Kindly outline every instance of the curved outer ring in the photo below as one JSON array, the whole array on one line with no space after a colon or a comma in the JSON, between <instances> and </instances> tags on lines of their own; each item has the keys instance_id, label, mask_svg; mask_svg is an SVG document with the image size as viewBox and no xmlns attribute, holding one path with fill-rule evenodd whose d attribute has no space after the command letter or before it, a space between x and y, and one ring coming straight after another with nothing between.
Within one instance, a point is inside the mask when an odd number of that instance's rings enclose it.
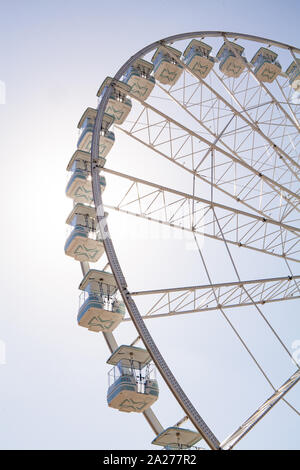
<instances>
[{"instance_id":1,"label":"curved outer ring","mask_svg":"<svg viewBox=\"0 0 300 470\"><path fill-rule=\"evenodd\" d=\"M179 404L195 427L207 443L211 449L215 450L220 449L220 443L216 437L203 420L182 389L170 370L150 334L142 318L138 309L127 288L127 284L115 252L106 221L100 189L100 182L99 169L95 163L98 158L100 132L105 108L112 91L112 84L106 90L99 105L94 127L91 152L91 168L93 196L97 214L97 227L100 231L107 257L124 302L138 333L160 373ZM181 40L198 37L224 37L237 39L239 38L269 44L296 52L300 53L300 49L295 48L286 44L264 38L244 34L207 31L202 32L194 32L179 34L154 42L142 49L125 62L115 75L114 80L119 80L136 59L141 57L160 46L172 43L176 41Z\"/></svg>"}]
</instances>

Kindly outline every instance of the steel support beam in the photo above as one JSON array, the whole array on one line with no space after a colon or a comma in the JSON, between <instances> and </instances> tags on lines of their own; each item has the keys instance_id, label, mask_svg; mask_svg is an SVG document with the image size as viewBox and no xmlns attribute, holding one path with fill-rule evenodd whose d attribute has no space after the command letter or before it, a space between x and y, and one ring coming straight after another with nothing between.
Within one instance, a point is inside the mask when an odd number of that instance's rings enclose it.
<instances>
[{"instance_id":1,"label":"steel support beam","mask_svg":"<svg viewBox=\"0 0 300 470\"><path fill-rule=\"evenodd\" d=\"M221 443L221 448L224 450L231 450L252 428L285 396L300 380L300 369L298 369L291 377L262 404L249 419L247 419L239 429L229 437Z\"/></svg>"}]
</instances>

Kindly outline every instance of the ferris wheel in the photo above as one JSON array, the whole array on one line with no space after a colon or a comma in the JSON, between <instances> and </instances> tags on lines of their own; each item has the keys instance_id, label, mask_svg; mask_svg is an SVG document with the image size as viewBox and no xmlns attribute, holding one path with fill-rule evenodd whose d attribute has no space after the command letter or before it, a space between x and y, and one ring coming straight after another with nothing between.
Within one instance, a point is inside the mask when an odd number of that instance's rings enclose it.
<instances>
[{"instance_id":1,"label":"ferris wheel","mask_svg":"<svg viewBox=\"0 0 300 470\"><path fill-rule=\"evenodd\" d=\"M288 308L299 311L300 279L297 269L300 258L299 191L300 167L300 49L271 40L244 34L214 31L179 34L153 43L133 55L113 77L107 77L98 90L98 106L86 108L78 124L80 134L76 150L67 167L71 173L66 192L75 204L66 222L72 227L65 245L65 253L80 262L83 275L77 323L91 332L102 332L111 354L107 361L110 366L107 404L118 411L142 413L155 435L153 443L166 449L193 449L202 438L210 449L232 449L279 401L299 417L300 413L286 395L300 380L300 361L273 322L272 309L280 303L283 312ZM202 415L205 404L195 406L185 392L185 384L178 382L149 330L155 319L169 324L179 318L183 322L213 314L222 319L224 327L228 328L270 389L269 398L258 403L252 414L227 436L216 436L212 430L215 424L203 419ZM128 227L137 219L185 235L176 244L184 253L188 239L193 248L191 258L201 273L201 280L191 265L178 276L183 283L174 283L175 275L170 272L170 285L164 274L156 276L157 282L140 289L129 284L108 227L107 212L128 217ZM278 387L260 358L246 338L245 327L250 329L253 317L259 319L294 369ZM159 382L155 374L155 368L181 408L183 415L164 427L152 407L159 399ZM116 163L132 151L146 158L131 167L131 172L110 167L110 156L114 155ZM135 327L136 335L117 342L115 332L129 322ZM231 317L231 311L250 312L243 327ZM251 263L261 272L268 272L265 277L250 277ZM150 241L144 247L145 255L151 256ZM144 265L144 257L135 262ZM218 270L218 283L215 275L212 270ZM154 167L148 172L147 162ZM102 267L93 268L97 261ZM114 189L106 200L110 188Z\"/></svg>"}]
</instances>

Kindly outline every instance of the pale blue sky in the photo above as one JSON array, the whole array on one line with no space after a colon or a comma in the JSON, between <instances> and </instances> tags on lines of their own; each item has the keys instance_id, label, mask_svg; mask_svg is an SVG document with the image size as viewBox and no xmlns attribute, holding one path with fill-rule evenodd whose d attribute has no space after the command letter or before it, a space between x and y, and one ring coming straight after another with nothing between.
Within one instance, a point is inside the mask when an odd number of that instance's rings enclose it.
<instances>
[{"instance_id":1,"label":"pale blue sky","mask_svg":"<svg viewBox=\"0 0 300 470\"><path fill-rule=\"evenodd\" d=\"M106 407L107 364L108 351L102 337L91 334L77 326L78 287L81 277L79 264L64 256L63 247L66 235L64 223L72 204L63 196L67 178L65 168L75 148L77 136L76 125L84 109L95 104L95 95L104 77L113 74L127 58L147 44L161 38L182 32L202 30L233 31L267 37L299 47L299 1L239 1L233 0L187 1L115 2L89 1L13 1L1 3L0 79L6 83L6 105L0 105L2 185L2 215L1 272L2 304L0 324L0 339L6 343L6 365L0 365L1 400L0 448L13 448L149 448L154 435L141 416L119 413ZM219 438L223 439L241 424L271 392L224 326L218 315L212 314L203 324L200 317L188 318L185 323L164 321L154 327L153 334L190 397ZM145 241L116 240L118 252L126 267L132 287L145 288L154 281L169 278L171 283L178 280L177 268L184 265L191 254L173 253L180 245L155 242L151 249L157 252L160 263L149 260L142 265L139 261L145 252ZM239 448L299 448L299 418L281 403L266 418L241 444ZM281 359L281 350L265 348L270 339L255 339L259 323L253 322L248 332L241 322L240 327L273 375L273 380L280 384L294 371L289 359ZM295 301L285 308L285 320L280 304L273 308L273 320L289 346L300 337ZM164 426L172 425L183 416L161 381L161 399L155 408ZM121 343L133 337L130 327L125 326L116 334ZM262 272L261 259L253 256L249 272ZM300 409L299 387L290 393L291 402ZM267 274L280 271L279 263L273 261ZM195 266L186 282L195 283ZM111 161L117 169L119 162L115 153ZM118 220L110 215L116 234ZM213 246L206 241L206 251L212 254ZM222 269L215 268L215 276L222 275ZM165 174L161 173L156 176L162 182ZM206 279L199 268L200 281ZM239 323L238 311L232 317Z\"/></svg>"}]
</instances>

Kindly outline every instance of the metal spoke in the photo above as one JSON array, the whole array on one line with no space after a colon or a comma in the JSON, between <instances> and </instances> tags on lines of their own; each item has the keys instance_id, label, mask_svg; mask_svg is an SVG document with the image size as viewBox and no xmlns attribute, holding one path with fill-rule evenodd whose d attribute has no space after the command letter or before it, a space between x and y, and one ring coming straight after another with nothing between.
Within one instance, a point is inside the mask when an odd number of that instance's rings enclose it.
<instances>
[{"instance_id":1,"label":"metal spoke","mask_svg":"<svg viewBox=\"0 0 300 470\"><path fill-rule=\"evenodd\" d=\"M300 371L299 369L279 388L257 409L254 414L249 417L237 431L220 444L223 450L229 450L233 448L255 425L288 393L300 380Z\"/></svg>"},{"instance_id":2,"label":"metal spoke","mask_svg":"<svg viewBox=\"0 0 300 470\"><path fill-rule=\"evenodd\" d=\"M219 309L231 309L235 307L247 307L253 305L244 291L245 286L255 302L261 305L276 302L296 299L300 299L300 276L293 276L255 280L239 281L209 285L193 286L130 292L132 296L157 295L161 295L155 303L153 307L142 317L148 319L166 317L211 311ZM217 292L217 299L214 298L214 291ZM183 299L185 303L177 303ZM131 319L127 318L123 321L128 321Z\"/></svg>"},{"instance_id":3,"label":"metal spoke","mask_svg":"<svg viewBox=\"0 0 300 470\"><path fill-rule=\"evenodd\" d=\"M259 83L261 87L265 92L266 94L270 96L272 102L276 103L282 113L291 123L291 124L295 126L298 131L300 130L300 126L298 121L297 120L297 119L293 120L290 116L283 108L280 103L279 103L271 92L269 88L260 80L257 77L254 73L250 66L248 62L246 61L245 63L248 70L251 75L255 81ZM239 56L226 37L224 34L224 38L225 42L234 55L239 58Z\"/></svg>"},{"instance_id":4,"label":"metal spoke","mask_svg":"<svg viewBox=\"0 0 300 470\"><path fill-rule=\"evenodd\" d=\"M224 97L217 93L215 89L209 88L215 97L214 99L218 102L222 102L226 107L226 108L232 112L232 118L237 116L246 123L250 130L260 135L266 142L273 151L274 149L274 142L259 128L257 120L254 120L249 113L250 109L252 111L262 106L273 104L275 100L273 94L270 100L265 103L258 103L254 106L251 106L249 110L239 102L235 94L232 93L223 80L215 71L213 71L214 75L219 79L227 91L238 106L238 108L234 108ZM300 165L294 160L282 149L278 146L275 146L275 152L285 164L287 159L287 161L296 166L299 171ZM192 116L196 118L195 114L189 111L188 108L183 101L182 105L179 100L174 97L174 90L169 91L159 85L160 90L161 89L165 92ZM191 75L196 78L199 84L208 87L207 82L194 74L192 70L189 69L183 61L180 61L181 66ZM209 127L204 124L205 120L196 119L206 130L208 132L214 135ZM233 149L228 148L225 142L221 141L234 155L243 160L241 156L236 154ZM294 120L298 123L297 128L297 132L299 129L299 124L293 112ZM200 102L198 106L202 106ZM210 107L213 108L213 103ZM292 171L290 167L287 167Z\"/></svg>"},{"instance_id":5,"label":"metal spoke","mask_svg":"<svg viewBox=\"0 0 300 470\"><path fill-rule=\"evenodd\" d=\"M147 109L147 126L138 123L129 130L118 127L125 133L183 169L193 174L206 184L210 184L210 164L198 169L199 161L203 160L203 155L213 148L215 149L215 169L223 167L221 171L215 172L215 177L212 183L215 188L251 209L265 216L272 214L272 218L279 219L279 208L286 204L298 213L300 211L299 204L300 196L296 192L289 188L290 182L283 181L283 183L278 182L278 177L276 181L267 174L267 170L263 173L236 157L226 150L176 121L147 103L143 103L144 113L140 114L140 119L144 119ZM160 132L152 134L158 121L158 117L164 119L164 125ZM174 150L175 144L181 148L180 158L185 158L186 162L181 162L178 155ZM270 208L270 194L276 197L274 206ZM242 184L241 190L238 194L236 189L238 184ZM284 169L281 176L284 177L288 170ZM248 199L251 193L252 200ZM248 192L244 193L248 187Z\"/></svg>"},{"instance_id":6,"label":"metal spoke","mask_svg":"<svg viewBox=\"0 0 300 470\"><path fill-rule=\"evenodd\" d=\"M282 257L295 261L299 261L298 255L291 255L300 244L300 228L240 210L202 198L122 173L105 168L104 172L130 181L129 189L125 190L125 195L120 197L116 203L107 203L105 207L131 215L190 232L196 232L206 237L218 240L223 240L217 225L215 210L217 214L228 243L269 254L273 256ZM189 201L193 202L192 208Z\"/></svg>"}]
</instances>

